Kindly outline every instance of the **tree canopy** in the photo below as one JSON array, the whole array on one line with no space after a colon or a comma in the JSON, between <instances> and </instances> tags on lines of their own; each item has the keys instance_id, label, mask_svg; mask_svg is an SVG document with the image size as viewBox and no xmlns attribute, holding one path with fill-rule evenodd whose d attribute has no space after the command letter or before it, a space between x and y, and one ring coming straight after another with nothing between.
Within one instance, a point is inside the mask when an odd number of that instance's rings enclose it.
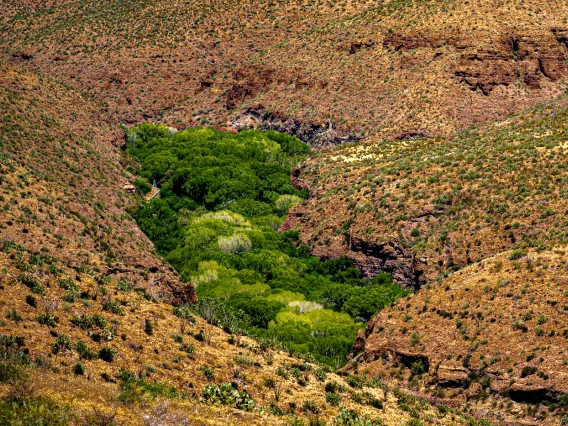
<instances>
[{"instance_id":1,"label":"tree canopy","mask_svg":"<svg viewBox=\"0 0 568 426\"><path fill-rule=\"evenodd\" d=\"M342 363L349 352L357 330L379 310L392 303L406 291L394 283L389 274L383 273L373 279L365 279L350 259L344 258L323 261L310 255L308 248L302 245L296 231L276 232L290 207L303 201L307 194L294 188L290 183L291 167L310 151L308 147L289 135L274 132L246 131L235 134L200 128L174 132L164 126L145 124L131 128L127 137L128 151L140 161L140 168L132 171L139 176L139 186L155 180L160 188L160 198L138 205L133 213L140 227L155 244L157 249L180 273L184 280L193 283L203 306L217 306L210 312L239 319L239 329L257 337L275 340L293 351L311 355L317 360L334 365ZM226 324L225 320L216 318L217 324Z\"/></svg>"}]
</instances>

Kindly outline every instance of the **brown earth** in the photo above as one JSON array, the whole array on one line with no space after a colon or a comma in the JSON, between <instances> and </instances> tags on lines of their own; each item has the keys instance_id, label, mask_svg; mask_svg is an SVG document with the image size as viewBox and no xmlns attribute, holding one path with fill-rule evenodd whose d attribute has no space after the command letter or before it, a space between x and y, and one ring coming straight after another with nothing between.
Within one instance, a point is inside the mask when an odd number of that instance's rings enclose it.
<instances>
[{"instance_id":1,"label":"brown earth","mask_svg":"<svg viewBox=\"0 0 568 426\"><path fill-rule=\"evenodd\" d=\"M0 399L17 397L30 404L38 397L52 401L62 417L68 416L70 425L100 425L111 418L114 425L202 426L207 425L274 425L305 424L310 420L333 425L340 408L326 401L326 384L331 383L342 407L372 419L382 419L380 424L396 426L404 424L412 418L442 425L471 425L472 419L458 410L449 413L364 376L340 375L312 363L291 356L283 350L265 345L246 337L230 335L191 314L184 318L175 315L171 305L156 300L147 292L125 287L125 279L112 278L100 284L86 271L77 271L44 252L42 257L28 249L4 243L0 247L0 340L12 335L18 338L19 346L36 365L27 369L30 378L0 382ZM246 411L204 400L202 392L207 385L230 383L241 391L246 390L255 403L254 411ZM170 393L153 395L141 385L134 385L129 393L124 391L117 376L123 368L158 389L165 389ZM108 347L115 352L111 361L80 356L75 346L81 341L94 353ZM43 291L31 290L17 278L23 273L32 274L42 281ZM80 326L81 317L97 316L106 322L102 325ZM54 351L54 341L65 335L72 344ZM68 298L69 289L75 287L82 296L73 301ZM78 362L85 366L82 374L73 373ZM40 319L49 315L54 322L41 324ZM400 409L400 401L406 401L407 410ZM30 303L30 296L35 299L34 306Z\"/></svg>"},{"instance_id":2,"label":"brown earth","mask_svg":"<svg viewBox=\"0 0 568 426\"><path fill-rule=\"evenodd\" d=\"M417 135L442 135L518 111L564 92L568 75L566 42L568 31L568 5L560 0L545 2L493 1L393 1L373 2L369 1L313 2L295 0L282 3L243 1L186 2L182 1L109 1L57 2L58 7L49 7L49 1L32 13L17 2L3 3L0 50L6 59L47 74L106 103L113 118L130 125L148 120L165 122L178 128L203 124L218 127L252 125L290 131L318 145L381 136L409 139Z\"/></svg>"},{"instance_id":3,"label":"brown earth","mask_svg":"<svg viewBox=\"0 0 568 426\"><path fill-rule=\"evenodd\" d=\"M566 415L568 408L545 408L541 403L555 400L568 393L568 288L566 251L562 250L540 252L532 251L522 258L511 260L513 252L503 253L470 266L411 296L402 299L393 307L377 314L360 337L354 350L355 360L350 369L383 378L391 385L397 384L426 397L431 402L466 408L478 418L487 418L500 424L558 424L559 418Z\"/></svg>"},{"instance_id":4,"label":"brown earth","mask_svg":"<svg viewBox=\"0 0 568 426\"><path fill-rule=\"evenodd\" d=\"M136 201L136 197L123 188L134 179L121 166L121 153L116 147L124 137L121 129L107 118L104 108L84 96L49 79L3 63L0 67L0 124L0 144L1 150L0 177L2 187L0 194L0 241L12 241L37 254L53 256L69 267L88 273L97 278L108 277L127 279L154 296L181 303L195 301L196 297L191 285L182 284L179 275L156 255L153 246L124 209Z\"/></svg>"},{"instance_id":5,"label":"brown earth","mask_svg":"<svg viewBox=\"0 0 568 426\"><path fill-rule=\"evenodd\" d=\"M293 172L292 182L300 188L307 188L311 194L307 202L292 209L281 229L298 229L314 254L325 258L349 255L371 276L379 270L391 271L396 281L410 288L418 288L463 267L504 251L532 247L543 249L566 244L566 223L564 215L568 208L567 196L563 183L568 179L566 134L567 100L563 97L551 103L528 110L519 116L447 138L384 142L349 145L312 156Z\"/></svg>"}]
</instances>

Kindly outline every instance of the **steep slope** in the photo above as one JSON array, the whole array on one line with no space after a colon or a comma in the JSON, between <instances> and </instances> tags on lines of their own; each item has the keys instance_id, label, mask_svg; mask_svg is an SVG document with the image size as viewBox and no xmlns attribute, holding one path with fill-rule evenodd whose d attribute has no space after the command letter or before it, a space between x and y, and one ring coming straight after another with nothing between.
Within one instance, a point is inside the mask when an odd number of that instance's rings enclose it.
<instances>
[{"instance_id":1,"label":"steep slope","mask_svg":"<svg viewBox=\"0 0 568 426\"><path fill-rule=\"evenodd\" d=\"M458 411L448 413L396 389L385 387L381 381L360 375L340 375L249 338L231 335L197 317L187 308L175 308L155 300L146 292L133 290L130 281L110 279L97 283L90 275L59 264L47 255L39 256L18 245L4 242L0 251L3 273L9 276L22 275L22 265L41 273L43 290L29 289L28 281L20 282L2 279L0 289L0 423L67 425L192 425L305 425L310 419L317 424L336 424L336 417L367 419L367 425L396 425L435 421L442 425L477 425ZM56 266L59 270L56 275L50 266ZM98 296L88 291L96 287Z\"/></svg>"},{"instance_id":2,"label":"steep slope","mask_svg":"<svg viewBox=\"0 0 568 426\"><path fill-rule=\"evenodd\" d=\"M380 269L391 270L396 281L417 288L446 274L503 251L535 247L541 250L566 243L567 222L563 216L568 207L565 183L568 178L567 163L567 100L563 97L555 101L529 110L518 116L478 129L473 129L449 138L369 143L347 146L313 156L294 172L297 186L309 188L311 198L307 202L292 209L282 229L299 229L304 239L318 256L333 257L346 254L355 259L371 274Z\"/></svg>"},{"instance_id":3,"label":"steep slope","mask_svg":"<svg viewBox=\"0 0 568 426\"><path fill-rule=\"evenodd\" d=\"M13 2L3 3L4 21L0 48L4 57L35 70L40 70L107 103L115 119L134 124L148 119L159 120L182 127L205 123L219 127L257 125L288 131L319 145L380 135L398 138L445 134L522 109L560 94L567 86L566 52L568 7L564 1L536 2L504 1L385 1L378 3L364 0L335 2L291 0L285 2L229 1L200 2L100 1L57 2L56 6L31 12Z\"/></svg>"},{"instance_id":4,"label":"steep slope","mask_svg":"<svg viewBox=\"0 0 568 426\"><path fill-rule=\"evenodd\" d=\"M124 136L120 129L106 119L106 111L83 96L44 77L2 63L0 67L0 112L1 185L0 198L2 215L0 221L0 241L16 243L40 258L52 258L54 272L63 265L73 268L79 273L87 273L100 280L106 277L125 278L155 296L186 303L196 299L192 287L182 284L176 272L156 256L151 243L123 209L136 199L122 188L132 179L121 170L120 155L112 144ZM38 271L21 270L23 276L3 274L2 279L10 282L29 275L39 287L43 285L43 275Z\"/></svg>"},{"instance_id":5,"label":"steep slope","mask_svg":"<svg viewBox=\"0 0 568 426\"><path fill-rule=\"evenodd\" d=\"M207 123L224 126L226 98L233 70L253 53L336 17L347 16L373 2L363 0L334 2L316 4L302 0L279 3L272 2L238 1L189 2L185 1L77 1L31 13L22 11L14 13L16 5L8 3L1 6L11 18L0 28L3 54L29 68L41 71L107 103L114 117L123 122L136 123L165 116L178 127L192 124ZM178 119L178 105L182 110L182 117Z\"/></svg>"},{"instance_id":6,"label":"steep slope","mask_svg":"<svg viewBox=\"0 0 568 426\"><path fill-rule=\"evenodd\" d=\"M182 285L177 274L157 257L150 243L123 209L139 199L122 188L132 177L123 171L122 160L115 147L125 134L108 118L105 109L80 94L45 77L1 63L0 68L0 306L0 424L115 425L299 424L350 421L357 418L370 424L400 425L435 419L440 424L476 424L458 411L448 413L395 389L386 388L380 380L359 376L333 374L327 369L293 357L265 343L226 333L195 315L192 309L210 317L224 318L210 305L174 307L164 301L182 304L195 301L192 285Z\"/></svg>"},{"instance_id":7,"label":"steep slope","mask_svg":"<svg viewBox=\"0 0 568 426\"><path fill-rule=\"evenodd\" d=\"M468 267L400 302L395 306L376 315L355 344L355 369L411 389L431 401L470 408L469 412L479 417L486 417L504 424L556 424L568 414L568 289L566 253L564 249L540 252L532 250L519 257L516 251L501 254Z\"/></svg>"},{"instance_id":8,"label":"steep slope","mask_svg":"<svg viewBox=\"0 0 568 426\"><path fill-rule=\"evenodd\" d=\"M343 134L348 138L376 136L387 136L403 139L431 135L443 135L517 111L558 94L564 90L568 76L566 43L568 10L564 2L475 1L409 1L385 1L370 9L354 14L346 19L340 18L270 48L251 59L250 64L244 64L236 75L236 82L228 94L231 105L265 110L271 114L319 123L328 131L325 136L333 139L334 133ZM279 76L297 75L295 81L287 81ZM260 82L259 75L269 75L265 82ZM242 87L248 87L248 93L243 95Z\"/></svg>"}]
</instances>

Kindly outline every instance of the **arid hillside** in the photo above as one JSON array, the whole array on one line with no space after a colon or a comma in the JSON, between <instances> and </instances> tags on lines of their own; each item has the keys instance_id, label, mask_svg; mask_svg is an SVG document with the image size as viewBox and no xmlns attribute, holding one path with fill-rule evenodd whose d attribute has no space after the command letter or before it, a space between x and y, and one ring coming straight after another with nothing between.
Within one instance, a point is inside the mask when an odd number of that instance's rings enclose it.
<instances>
[{"instance_id":1,"label":"arid hillside","mask_svg":"<svg viewBox=\"0 0 568 426\"><path fill-rule=\"evenodd\" d=\"M248 338L229 334L197 317L187 308L174 308L155 299L148 293L125 278L97 280L88 271L77 271L58 260L57 254L35 253L14 242L3 240L0 246L0 263L3 275L0 281L0 367L0 424L35 424L39 417L48 425L141 425L181 426L224 425L355 424L345 422L358 420L366 425L413 425L421 423L447 425L478 425L475 420L457 410L436 407L398 389L385 386L381 380L362 375L332 373L330 369L290 356L286 352Z\"/></svg>"},{"instance_id":2,"label":"arid hillside","mask_svg":"<svg viewBox=\"0 0 568 426\"><path fill-rule=\"evenodd\" d=\"M568 177L566 156L568 152L566 122L568 114L566 98L562 97L552 102L527 110L523 114L476 129L471 129L448 138L354 144L314 155L294 172L295 186L309 188L309 201L292 209L281 229L300 229L305 241L319 257L335 257L345 254L357 260L370 275L381 269L391 270L396 281L416 289L428 282L440 279L449 273L501 252L514 249L521 253L532 247L542 250L566 244L567 224L564 215L568 207L565 183Z\"/></svg>"},{"instance_id":3,"label":"arid hillside","mask_svg":"<svg viewBox=\"0 0 568 426\"><path fill-rule=\"evenodd\" d=\"M55 259L54 271L64 265L99 280L112 277L128 279L135 285L145 289L154 297L187 303L195 298L192 287L183 285L174 270L155 255L153 246L124 209L136 199L123 188L131 182L120 163L120 154L114 145L124 137L121 129L107 120L104 109L84 96L49 79L2 63L0 67L0 151L0 188L0 241L16 243L40 259L44 258ZM1 274L4 281L30 281L30 287L43 286L43 272L22 270L20 274Z\"/></svg>"},{"instance_id":4,"label":"arid hillside","mask_svg":"<svg viewBox=\"0 0 568 426\"><path fill-rule=\"evenodd\" d=\"M470 266L398 303L392 308L378 313L355 343L355 356L351 369L385 379L387 383L409 389L430 401L460 407L479 418L487 418L496 423L524 425L559 424L568 412L568 285L566 250L562 249L540 252L532 250L519 257L515 251L503 253Z\"/></svg>"},{"instance_id":5,"label":"arid hillside","mask_svg":"<svg viewBox=\"0 0 568 426\"><path fill-rule=\"evenodd\" d=\"M564 92L568 73L566 64L568 29L568 7L565 2L477 1L369 1L311 2L298 0L282 2L232 1L198 2L194 1L57 2L56 7L22 7L19 1L2 3L4 22L0 28L2 57L25 67L45 73L106 103L113 117L126 124L158 119L179 128L201 124L218 127L260 125L293 133L318 145L381 135L403 139L427 135L443 135L517 111Z\"/></svg>"},{"instance_id":6,"label":"arid hillside","mask_svg":"<svg viewBox=\"0 0 568 426\"><path fill-rule=\"evenodd\" d=\"M368 376L331 373L331 369L295 358L271 344L229 334L199 318L186 303L196 301L192 285L182 285L177 274L156 256L151 244L123 209L141 198L122 187L132 178L122 170L130 160L114 146L125 136L106 116L104 108L82 95L43 76L2 63L0 71L0 307L0 424L113 425L318 424L342 424L393 425L427 423L476 425L476 421L459 411L436 407ZM197 311L204 316L214 315L214 306Z\"/></svg>"},{"instance_id":7,"label":"arid hillside","mask_svg":"<svg viewBox=\"0 0 568 426\"><path fill-rule=\"evenodd\" d=\"M4 57L31 69L38 70L89 94L108 105L112 115L121 122L134 123L165 118L176 127L200 124L225 126L227 94L232 84L234 71L253 54L337 17L346 17L373 2L367 1L350 1L313 3L306 1L295 1L284 4L270 2L238 1L191 2L183 1L129 1L106 1L70 2L62 6L30 12L15 3L2 4L8 17L0 30Z\"/></svg>"}]
</instances>

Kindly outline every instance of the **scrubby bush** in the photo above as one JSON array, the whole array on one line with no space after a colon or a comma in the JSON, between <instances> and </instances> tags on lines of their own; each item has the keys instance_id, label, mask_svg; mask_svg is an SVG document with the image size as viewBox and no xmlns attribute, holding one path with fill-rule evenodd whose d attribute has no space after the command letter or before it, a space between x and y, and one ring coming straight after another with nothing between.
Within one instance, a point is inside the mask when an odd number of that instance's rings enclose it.
<instances>
[{"instance_id":1,"label":"scrubby bush","mask_svg":"<svg viewBox=\"0 0 568 426\"><path fill-rule=\"evenodd\" d=\"M202 392L203 400L215 403L234 406L235 408L247 411L251 411L254 407L255 403L247 392L245 391L240 392L229 383L224 383L219 386L214 384L206 385Z\"/></svg>"},{"instance_id":2,"label":"scrubby bush","mask_svg":"<svg viewBox=\"0 0 568 426\"><path fill-rule=\"evenodd\" d=\"M78 362L74 365L73 370L74 374L79 375L83 375L85 371L85 367L84 366L81 362Z\"/></svg>"},{"instance_id":3,"label":"scrubby bush","mask_svg":"<svg viewBox=\"0 0 568 426\"><path fill-rule=\"evenodd\" d=\"M52 343L51 348L52 346L52 353L57 354L62 351L67 351L72 349L72 343L70 339L66 335L62 334L56 338Z\"/></svg>"},{"instance_id":4,"label":"scrubby bush","mask_svg":"<svg viewBox=\"0 0 568 426\"><path fill-rule=\"evenodd\" d=\"M37 315L36 314L36 319L39 323L43 325L47 325L51 327L57 327L59 318L55 316L51 313L49 312L45 312L45 313Z\"/></svg>"},{"instance_id":5,"label":"scrubby bush","mask_svg":"<svg viewBox=\"0 0 568 426\"><path fill-rule=\"evenodd\" d=\"M99 358L104 361L109 362L109 363L113 361L117 353L117 350L113 348L107 346L100 349L98 353Z\"/></svg>"},{"instance_id":6,"label":"scrubby bush","mask_svg":"<svg viewBox=\"0 0 568 426\"><path fill-rule=\"evenodd\" d=\"M338 406L341 401L341 396L335 393L329 392L327 392L326 395L326 402L332 406Z\"/></svg>"}]
</instances>

